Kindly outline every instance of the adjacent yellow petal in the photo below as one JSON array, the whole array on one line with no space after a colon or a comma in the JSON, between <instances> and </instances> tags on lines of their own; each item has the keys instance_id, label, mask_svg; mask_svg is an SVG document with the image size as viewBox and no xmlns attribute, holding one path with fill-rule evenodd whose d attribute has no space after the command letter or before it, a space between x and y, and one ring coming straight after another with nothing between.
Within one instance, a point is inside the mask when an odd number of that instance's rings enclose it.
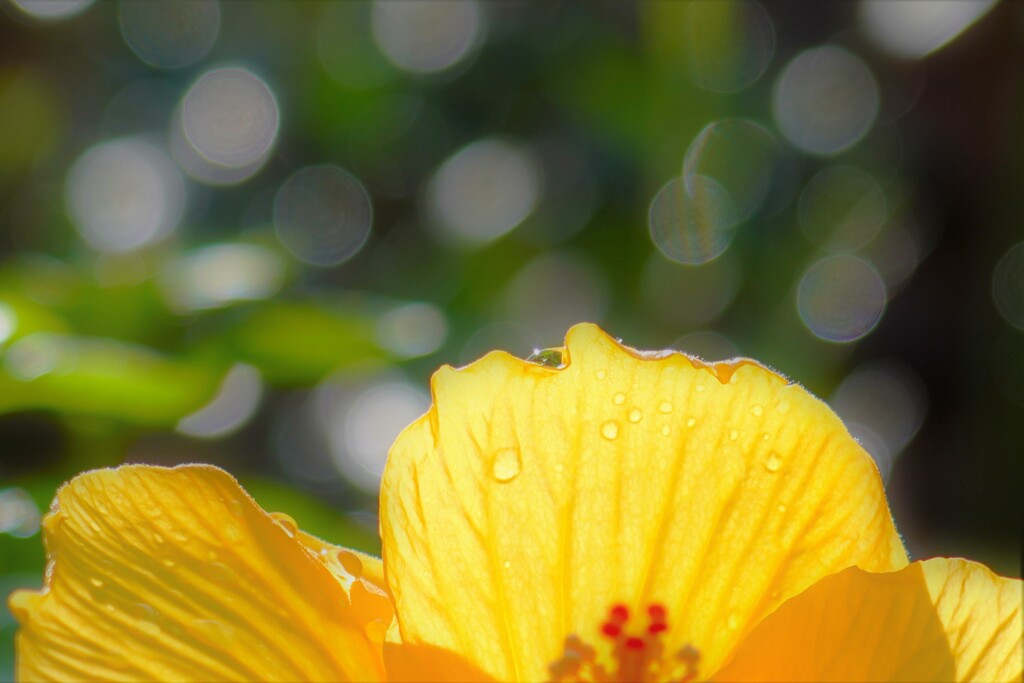
<instances>
[{"instance_id":1,"label":"adjacent yellow petal","mask_svg":"<svg viewBox=\"0 0 1024 683\"><path fill-rule=\"evenodd\" d=\"M708 366L679 354L642 354L622 347L591 324L570 330L563 368L543 367L497 352L462 370L443 368L433 378L434 407L401 435L390 453L382 488L381 515L385 568L404 642L457 651L498 680L541 680L571 632L593 641L610 604L621 601L635 608L658 601L668 608L670 652L690 642L702 652L701 669L714 671L745 632L787 599L829 574L854 564L876 571L903 567L907 558L895 531L875 465L824 404L784 378L748 360Z\"/></svg>"},{"instance_id":2,"label":"adjacent yellow petal","mask_svg":"<svg viewBox=\"0 0 1024 683\"><path fill-rule=\"evenodd\" d=\"M913 564L895 573L873 574L853 568L827 578L785 604L755 628L739 648L733 662L714 677L718 681L1021 681L1024 656L1022 648L1022 581L997 577L982 565L964 560L935 559Z\"/></svg>"},{"instance_id":3,"label":"adjacent yellow petal","mask_svg":"<svg viewBox=\"0 0 1024 683\"><path fill-rule=\"evenodd\" d=\"M19 680L188 681L243 680L371 680L383 677L380 645L370 641L340 582L295 537L294 525L274 522L224 471L204 465L168 469L145 466L128 466L81 475L58 492L54 508L43 523L50 561L46 587L41 593L22 591L11 596L10 607L22 625L17 637L17 673Z\"/></svg>"}]
</instances>

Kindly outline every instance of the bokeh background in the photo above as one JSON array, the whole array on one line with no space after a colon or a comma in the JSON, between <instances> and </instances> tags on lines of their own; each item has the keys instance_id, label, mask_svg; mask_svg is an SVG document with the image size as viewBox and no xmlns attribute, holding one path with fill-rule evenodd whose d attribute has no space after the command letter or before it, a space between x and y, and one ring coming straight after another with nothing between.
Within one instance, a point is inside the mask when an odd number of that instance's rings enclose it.
<instances>
[{"instance_id":1,"label":"bokeh background","mask_svg":"<svg viewBox=\"0 0 1024 683\"><path fill-rule=\"evenodd\" d=\"M376 550L376 488L389 444L400 429L428 407L427 380L440 363L464 364L497 347L522 356L559 344L569 324L589 319L636 348L677 348L712 360L745 354L769 364L829 401L878 463L911 555L968 555L1019 577L1019 504L1024 472L1024 231L1021 226L1024 146L1024 4L986 0L863 0L845 3L476 1L291 2L0 0L0 594L41 583L44 558L38 523L58 485L81 470L127 462L213 462L233 472L265 507L289 511L303 527L335 542ZM0 679L12 673L13 619L0 607Z\"/></svg>"}]
</instances>

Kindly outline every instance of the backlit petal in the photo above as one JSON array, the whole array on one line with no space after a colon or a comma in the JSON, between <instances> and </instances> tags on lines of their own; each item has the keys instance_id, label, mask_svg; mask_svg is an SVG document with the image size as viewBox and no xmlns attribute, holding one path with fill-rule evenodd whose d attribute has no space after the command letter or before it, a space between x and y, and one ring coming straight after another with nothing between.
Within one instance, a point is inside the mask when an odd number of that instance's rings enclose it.
<instances>
[{"instance_id":1,"label":"backlit petal","mask_svg":"<svg viewBox=\"0 0 1024 683\"><path fill-rule=\"evenodd\" d=\"M657 601L669 608L668 648L677 649L690 641L701 651L702 667L716 668L744 633L788 598L833 572L855 564L875 571L904 567L907 558L893 526L876 467L827 407L800 387L748 360L708 366L679 354L642 354L622 347L592 325L579 325L569 332L563 368L544 367L497 352L462 370L443 368L432 378L434 404L429 413L401 434L391 452L383 480L381 510L385 568L404 642L458 651L498 680L539 680L547 676L546 665L560 656L564 638L573 632L593 642L610 605L621 601L634 608Z\"/></svg>"},{"instance_id":2,"label":"backlit petal","mask_svg":"<svg viewBox=\"0 0 1024 683\"><path fill-rule=\"evenodd\" d=\"M791 600L759 624L739 647L734 661L714 678L723 681L1021 681L1023 656L1022 581L998 577L982 565L964 560L935 559L913 564L896 573L872 574L853 568L827 578Z\"/></svg>"},{"instance_id":3,"label":"backlit petal","mask_svg":"<svg viewBox=\"0 0 1024 683\"><path fill-rule=\"evenodd\" d=\"M50 561L46 588L40 593L21 591L11 596L10 605L21 626L17 639L17 674L20 680L164 680L168 681L263 680L369 680L382 678L380 647L367 636L341 585L312 552L296 540L294 525L279 523L260 509L227 473L210 466L188 466L171 469L127 465L115 470L101 470L81 475L58 492L53 510L43 523Z\"/></svg>"}]
</instances>

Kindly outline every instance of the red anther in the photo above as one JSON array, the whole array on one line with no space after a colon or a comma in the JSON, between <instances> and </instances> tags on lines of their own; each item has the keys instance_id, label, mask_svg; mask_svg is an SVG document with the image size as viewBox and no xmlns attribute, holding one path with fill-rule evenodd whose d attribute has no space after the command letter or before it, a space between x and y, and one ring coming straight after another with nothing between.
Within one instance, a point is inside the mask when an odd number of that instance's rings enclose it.
<instances>
[{"instance_id":1,"label":"red anther","mask_svg":"<svg viewBox=\"0 0 1024 683\"><path fill-rule=\"evenodd\" d=\"M625 648L633 650L640 650L644 649L645 645L645 641L643 639L636 637L628 637L625 642Z\"/></svg>"},{"instance_id":2,"label":"red anther","mask_svg":"<svg viewBox=\"0 0 1024 683\"><path fill-rule=\"evenodd\" d=\"M602 633L606 636L612 638L617 638L621 634L622 630L621 626L615 622L607 621L602 626Z\"/></svg>"},{"instance_id":3,"label":"red anther","mask_svg":"<svg viewBox=\"0 0 1024 683\"><path fill-rule=\"evenodd\" d=\"M668 627L666 623L662 621L660 622L655 621L650 624L647 629L648 633L652 634L656 634L667 631Z\"/></svg>"},{"instance_id":4,"label":"red anther","mask_svg":"<svg viewBox=\"0 0 1024 683\"><path fill-rule=\"evenodd\" d=\"M621 624L627 622L629 619L629 609L623 604L615 604L610 610L609 615L611 620Z\"/></svg>"},{"instance_id":5,"label":"red anther","mask_svg":"<svg viewBox=\"0 0 1024 683\"><path fill-rule=\"evenodd\" d=\"M652 603L648 608L648 614L652 621L661 622L665 622L667 612L665 607L659 603Z\"/></svg>"}]
</instances>

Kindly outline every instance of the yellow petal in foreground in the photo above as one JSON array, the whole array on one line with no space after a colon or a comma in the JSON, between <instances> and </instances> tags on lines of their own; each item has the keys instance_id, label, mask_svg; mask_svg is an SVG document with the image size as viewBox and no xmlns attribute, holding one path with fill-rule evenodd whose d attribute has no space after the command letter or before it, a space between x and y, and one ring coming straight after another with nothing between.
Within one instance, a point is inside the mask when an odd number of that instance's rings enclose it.
<instances>
[{"instance_id":1,"label":"yellow petal in foreground","mask_svg":"<svg viewBox=\"0 0 1024 683\"><path fill-rule=\"evenodd\" d=\"M95 471L77 478L58 492L54 508L43 523L50 562L46 588L40 593L24 591L13 594L9 604L22 625L17 637L17 675L20 680L187 681L246 680L378 680L384 675L379 645L366 634L367 611L352 608L344 586L317 555L295 538L295 528L264 513L227 473L209 466L191 466L169 469L127 465L119 469Z\"/></svg>"},{"instance_id":2,"label":"yellow petal in foreground","mask_svg":"<svg viewBox=\"0 0 1024 683\"><path fill-rule=\"evenodd\" d=\"M714 677L722 681L1021 681L1023 656L1022 582L993 575L986 567L969 561L940 559L917 562L895 573L873 574L853 568L825 579L790 601L756 627L740 647L733 662Z\"/></svg>"},{"instance_id":3,"label":"yellow petal in foreground","mask_svg":"<svg viewBox=\"0 0 1024 683\"><path fill-rule=\"evenodd\" d=\"M829 409L801 388L749 360L708 366L679 354L648 356L623 347L590 324L569 331L561 368L544 367L497 352L461 370L442 368L433 379L434 407L401 435L391 451L382 486L381 515L385 566L404 644L454 651L497 680L543 680L570 633L596 643L610 605L620 602L635 612L654 602L667 607L669 625L664 644L671 653L690 643L700 651L703 676L715 671L745 633L789 598L825 577L854 564L872 572L899 569L908 561L889 514L877 468Z\"/></svg>"}]
</instances>

